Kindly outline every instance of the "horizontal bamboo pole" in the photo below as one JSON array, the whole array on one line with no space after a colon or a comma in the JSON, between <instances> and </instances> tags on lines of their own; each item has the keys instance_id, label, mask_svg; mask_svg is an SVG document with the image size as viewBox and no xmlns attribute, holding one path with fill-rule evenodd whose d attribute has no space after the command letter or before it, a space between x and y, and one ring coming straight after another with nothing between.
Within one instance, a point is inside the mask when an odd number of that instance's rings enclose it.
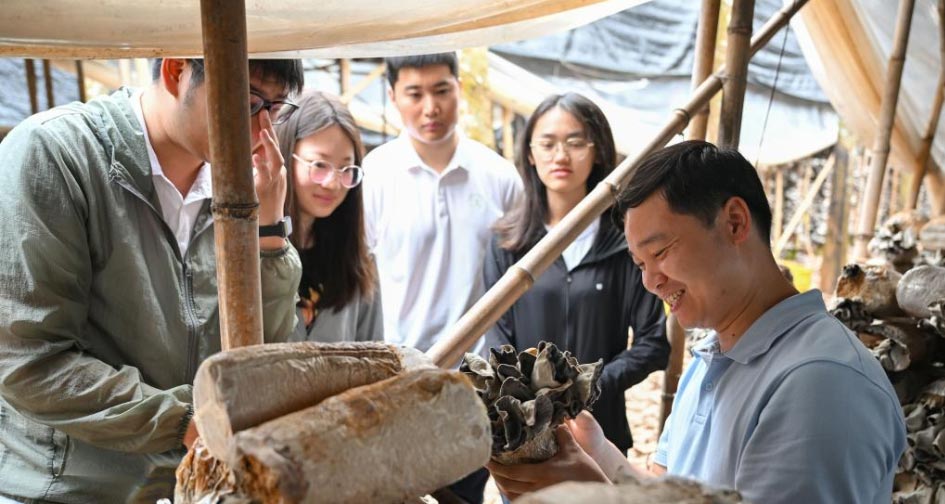
<instances>
[{"instance_id":1,"label":"horizontal bamboo pole","mask_svg":"<svg viewBox=\"0 0 945 504\"><path fill-rule=\"evenodd\" d=\"M674 111L672 117L656 137L637 154L624 160L605 180L600 183L540 241L520 260L452 327L446 337L438 341L427 353L440 367L451 367L459 361L463 355L530 286L534 279L541 275L579 234L613 204L616 193L628 183L637 166L651 153L663 147L686 127L691 116L707 104L711 98L721 90L725 71L724 66L700 85L686 105ZM757 53L808 1L799 1L778 11L753 37L750 46L750 54Z\"/></svg>"},{"instance_id":2,"label":"horizontal bamboo pole","mask_svg":"<svg viewBox=\"0 0 945 504\"><path fill-rule=\"evenodd\" d=\"M249 86L245 3L226 0L200 0L206 73L213 194L213 209L222 348L226 349L263 343L260 263L258 233L258 206L252 173L250 141Z\"/></svg>"}]
</instances>

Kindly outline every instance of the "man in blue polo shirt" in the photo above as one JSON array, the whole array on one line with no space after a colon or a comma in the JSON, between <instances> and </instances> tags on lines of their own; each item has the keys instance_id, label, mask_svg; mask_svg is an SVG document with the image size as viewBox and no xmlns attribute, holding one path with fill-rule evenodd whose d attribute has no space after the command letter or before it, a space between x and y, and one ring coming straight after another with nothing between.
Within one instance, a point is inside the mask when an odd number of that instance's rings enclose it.
<instances>
[{"instance_id":1,"label":"man in blue polo shirt","mask_svg":"<svg viewBox=\"0 0 945 504\"><path fill-rule=\"evenodd\" d=\"M674 407L660 439L650 472L656 475L667 473L738 490L748 502L781 503L889 503L896 466L905 446L905 422L895 392L879 364L851 332L827 313L819 290L800 294L784 279L769 249L771 212L756 170L739 154L702 142L686 142L658 151L643 162L619 198L615 212L622 217L630 252L643 271L644 286L668 303L683 327L705 327L714 331L693 349L694 359L681 380ZM512 497L565 480L610 481L630 464L602 435L592 417L583 414L557 431L561 451L552 460L530 466L489 466L500 488Z\"/></svg>"}]
</instances>

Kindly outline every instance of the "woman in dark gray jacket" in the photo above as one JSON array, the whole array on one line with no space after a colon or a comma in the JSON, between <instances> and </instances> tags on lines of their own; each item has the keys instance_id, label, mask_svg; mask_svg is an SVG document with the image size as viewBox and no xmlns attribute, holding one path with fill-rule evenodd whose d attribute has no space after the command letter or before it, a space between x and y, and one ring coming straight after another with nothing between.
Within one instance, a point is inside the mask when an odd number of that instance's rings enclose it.
<instances>
[{"instance_id":1,"label":"woman in dark gray jacket","mask_svg":"<svg viewBox=\"0 0 945 504\"><path fill-rule=\"evenodd\" d=\"M608 439L625 452L632 446L623 393L652 372L666 367L670 350L665 331L665 317L661 301L643 288L640 271L630 258L622 231L617 229L606 213L578 237L522 297L502 317L486 336L486 348L509 343L520 351L535 346L542 340L553 342L563 350L570 350L582 364L602 359L605 363L601 379L602 395L592 408ZM527 123L518 143L516 164L524 183L525 197L513 211L499 221L484 266L485 285L490 287L602 180L611 172L616 163L616 151L611 130L601 110L587 98L574 93L550 96L541 103ZM628 350L628 328L633 330L633 343Z\"/></svg>"}]
</instances>

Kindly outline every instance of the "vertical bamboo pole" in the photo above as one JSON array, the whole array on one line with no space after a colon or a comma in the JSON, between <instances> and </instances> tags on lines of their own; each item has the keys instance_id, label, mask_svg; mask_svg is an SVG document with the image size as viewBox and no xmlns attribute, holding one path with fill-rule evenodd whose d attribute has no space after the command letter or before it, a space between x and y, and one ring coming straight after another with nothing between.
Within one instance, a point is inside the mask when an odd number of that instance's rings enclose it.
<instances>
[{"instance_id":1,"label":"vertical bamboo pole","mask_svg":"<svg viewBox=\"0 0 945 504\"><path fill-rule=\"evenodd\" d=\"M945 101L945 0L938 1L940 56L940 70L936 87L936 92L926 129L921 141L918 158L917 170L912 179L906 209L915 209L917 204L919 194L930 157L932 145L938 128L939 121Z\"/></svg>"},{"instance_id":2,"label":"vertical bamboo pole","mask_svg":"<svg viewBox=\"0 0 945 504\"><path fill-rule=\"evenodd\" d=\"M697 30L694 65L692 76L691 86L694 91L706 78L712 74L715 58L716 44L721 0L703 0ZM706 140L709 112L710 107L706 106L693 116L687 129L686 140Z\"/></svg>"},{"instance_id":3,"label":"vertical bamboo pole","mask_svg":"<svg viewBox=\"0 0 945 504\"><path fill-rule=\"evenodd\" d=\"M686 127L692 114L706 105L711 98L721 90L725 69L722 68L699 86L685 105L675 110L672 117L649 143L643 146L636 156L626 158L605 180L600 183L556 226L513 266L451 327L449 332L426 353L440 367L450 367L459 362L462 356L531 285L536 278L543 273L572 241L594 220L613 205L615 196L628 182L637 166L649 155L666 144ZM749 54L757 53L808 1L799 0L784 7L772 16L751 40Z\"/></svg>"},{"instance_id":4,"label":"vertical bamboo pole","mask_svg":"<svg viewBox=\"0 0 945 504\"><path fill-rule=\"evenodd\" d=\"M77 82L78 90L78 95L79 101L84 102L88 99L87 98L85 83L84 66L82 60L75 60L75 70Z\"/></svg>"},{"instance_id":5,"label":"vertical bamboo pole","mask_svg":"<svg viewBox=\"0 0 945 504\"><path fill-rule=\"evenodd\" d=\"M747 83L748 64L750 57L749 49L754 13L754 0L733 0L731 19L727 31L727 47L725 64L727 69L725 83L723 88L722 105L719 123L719 146L731 149L737 149L739 144L740 131L744 100Z\"/></svg>"},{"instance_id":6,"label":"vertical bamboo pole","mask_svg":"<svg viewBox=\"0 0 945 504\"><path fill-rule=\"evenodd\" d=\"M905 57L914 9L915 0L900 0L893 46L889 59L879 121L879 127L874 141L868 178L857 226L853 252L855 260L864 260L867 255L867 245L872 236L876 221L890 147L890 139L893 129Z\"/></svg>"},{"instance_id":7,"label":"vertical bamboo pole","mask_svg":"<svg viewBox=\"0 0 945 504\"><path fill-rule=\"evenodd\" d=\"M780 241L783 230L784 193L784 174L781 165L775 168L775 198L772 221L772 236L775 237L775 242Z\"/></svg>"},{"instance_id":8,"label":"vertical bamboo pole","mask_svg":"<svg viewBox=\"0 0 945 504\"><path fill-rule=\"evenodd\" d=\"M343 95L347 93L351 85L351 63L349 59L345 58L338 59L339 67L339 95Z\"/></svg>"},{"instance_id":9,"label":"vertical bamboo pole","mask_svg":"<svg viewBox=\"0 0 945 504\"><path fill-rule=\"evenodd\" d=\"M228 349L263 342L258 227L258 202L256 198L251 165L249 111L249 85L245 4L228 0L200 0L208 106L213 194L213 208L222 347Z\"/></svg>"},{"instance_id":10,"label":"vertical bamboo pole","mask_svg":"<svg viewBox=\"0 0 945 504\"><path fill-rule=\"evenodd\" d=\"M24 59L25 70L28 90L29 97L30 101L31 113L35 114L39 112L36 77L35 70L35 62L31 59Z\"/></svg>"},{"instance_id":11,"label":"vertical bamboo pole","mask_svg":"<svg viewBox=\"0 0 945 504\"><path fill-rule=\"evenodd\" d=\"M513 162L515 149L514 141L513 122L515 114L513 110L507 107L502 107L502 128L503 156Z\"/></svg>"},{"instance_id":12,"label":"vertical bamboo pole","mask_svg":"<svg viewBox=\"0 0 945 504\"><path fill-rule=\"evenodd\" d=\"M671 413L674 400L682 370L682 366L685 348L685 341L686 335L685 331L676 319L673 314L667 320L667 336L671 343L670 364L665 373L664 378L661 399L661 404L658 431L661 433L665 425L666 420ZM679 366L673 366L674 362L678 362Z\"/></svg>"},{"instance_id":13,"label":"vertical bamboo pole","mask_svg":"<svg viewBox=\"0 0 945 504\"><path fill-rule=\"evenodd\" d=\"M848 179L850 158L849 154L838 144L831 158L835 160L831 181L826 237L822 257L820 273L820 288L822 292L829 293L834 292L836 280L839 276L846 257L849 194Z\"/></svg>"},{"instance_id":14,"label":"vertical bamboo pole","mask_svg":"<svg viewBox=\"0 0 945 504\"><path fill-rule=\"evenodd\" d=\"M52 109L55 105L53 75L49 59L44 59L42 62L47 109Z\"/></svg>"}]
</instances>

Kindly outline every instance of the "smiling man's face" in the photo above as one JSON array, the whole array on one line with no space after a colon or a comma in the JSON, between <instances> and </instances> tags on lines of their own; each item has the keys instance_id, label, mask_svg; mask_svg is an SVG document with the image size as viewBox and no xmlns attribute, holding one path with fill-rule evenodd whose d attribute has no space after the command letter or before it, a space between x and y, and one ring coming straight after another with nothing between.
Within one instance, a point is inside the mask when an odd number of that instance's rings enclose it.
<instances>
[{"instance_id":1,"label":"smiling man's face","mask_svg":"<svg viewBox=\"0 0 945 504\"><path fill-rule=\"evenodd\" d=\"M646 289L663 299L670 307L683 327L690 328L700 327L715 329L733 307L735 301L727 296L727 275L732 274L734 248L727 243L719 221L709 226L694 216L673 212L662 194L656 193L626 213L624 229L630 254L643 271L643 282Z\"/></svg>"}]
</instances>

